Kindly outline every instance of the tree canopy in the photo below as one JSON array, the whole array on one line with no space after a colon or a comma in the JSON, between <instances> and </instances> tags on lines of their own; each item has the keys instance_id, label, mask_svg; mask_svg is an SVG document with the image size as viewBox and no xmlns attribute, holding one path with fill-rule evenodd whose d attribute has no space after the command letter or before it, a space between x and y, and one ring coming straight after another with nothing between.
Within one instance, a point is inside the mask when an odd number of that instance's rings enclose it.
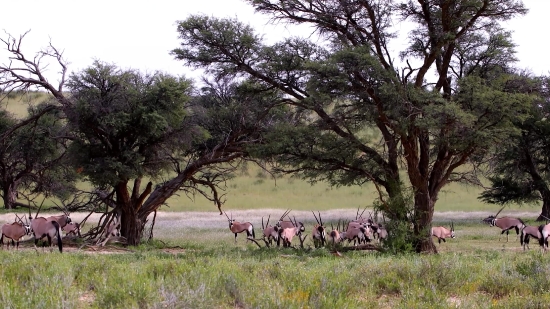
<instances>
[{"instance_id":1,"label":"tree canopy","mask_svg":"<svg viewBox=\"0 0 550 309\"><path fill-rule=\"evenodd\" d=\"M414 210L410 219L399 212L388 213L391 219L410 220L413 225L414 247L419 252L436 252L432 240L427 236L439 192L449 182L458 181L478 183L474 168L459 168L467 164L481 164L494 144L518 132L512 123L524 117L533 98L527 94L510 91L508 85L514 81L514 45L509 34L498 23L527 12L521 1L507 0L386 1L362 0L345 1L248 0L257 12L268 15L273 21L312 25L320 39L315 42L306 38L292 37L267 46L252 27L236 19L195 15L179 22L180 47L173 49L172 54L187 65L202 68L217 78L249 78L267 90L276 90L295 114L292 124L282 124L261 147L255 148L258 154L281 162L285 171L299 173L312 180L328 180L335 184L360 184L373 181L379 188L383 208L390 200L402 200L403 185L410 184L413 192ZM408 35L408 45L394 55L389 45L399 38L391 27L397 21L411 22L413 29ZM401 179L402 168L406 171L407 179Z\"/></svg>"}]
</instances>

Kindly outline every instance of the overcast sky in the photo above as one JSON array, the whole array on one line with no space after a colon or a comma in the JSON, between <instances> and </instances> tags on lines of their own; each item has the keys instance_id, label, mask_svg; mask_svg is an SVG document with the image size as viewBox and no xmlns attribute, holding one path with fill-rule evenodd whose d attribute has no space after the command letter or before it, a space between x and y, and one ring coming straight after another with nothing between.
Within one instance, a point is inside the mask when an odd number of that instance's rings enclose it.
<instances>
[{"instance_id":1,"label":"overcast sky","mask_svg":"<svg viewBox=\"0 0 550 309\"><path fill-rule=\"evenodd\" d=\"M176 21L185 19L188 15L201 13L221 17L236 17L253 25L271 43L289 35L306 34L307 29L290 29L284 26L275 27L267 24L266 18L254 12L252 8L241 0L185 0L175 1L159 0L153 1L103 0L89 1L59 0L29 0L24 2L16 1L4 1L1 5L3 13L0 19L0 29L17 37L30 29L23 42L22 50L32 55L42 47L47 46L50 40L54 46L63 50L65 58L70 62L70 71L76 71L91 65L94 58L126 68L135 68L150 72L159 70L178 75L191 75L189 69L183 67L183 63L175 60L169 55L169 51L179 46L176 28ZM550 0L523 0L530 11L527 15L509 22L504 26L514 31L513 38L518 45L517 49L521 67L526 68L537 74L550 74L550 58L547 52L546 32L550 7ZM6 56L0 52L0 63L6 63ZM6 39L6 34L1 32L2 37Z\"/></svg>"}]
</instances>

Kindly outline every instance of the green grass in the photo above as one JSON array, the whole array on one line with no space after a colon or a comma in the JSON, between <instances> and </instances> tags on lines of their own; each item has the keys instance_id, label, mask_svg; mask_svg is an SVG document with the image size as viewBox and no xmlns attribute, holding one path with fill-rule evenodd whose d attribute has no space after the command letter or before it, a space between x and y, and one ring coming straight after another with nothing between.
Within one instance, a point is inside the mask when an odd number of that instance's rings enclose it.
<instances>
[{"instance_id":1,"label":"green grass","mask_svg":"<svg viewBox=\"0 0 550 309\"><path fill-rule=\"evenodd\" d=\"M168 220L159 220L158 239L181 248L167 248L159 241L133 248L133 252L102 254L92 251L74 251L61 254L23 249L18 252L2 250L0 256L2 261L0 299L4 308L452 308L546 308L550 298L550 255L542 254L534 243L531 250L523 252L512 235L509 242L498 242L498 230L467 219L456 224L458 237L438 246L441 253L437 255L405 255L393 256L363 251L343 253L343 257L337 257L326 249L301 250L257 247L244 241L244 236L239 236L237 245L233 243L233 237L226 228L191 229L184 227L165 229Z\"/></svg>"}]
</instances>

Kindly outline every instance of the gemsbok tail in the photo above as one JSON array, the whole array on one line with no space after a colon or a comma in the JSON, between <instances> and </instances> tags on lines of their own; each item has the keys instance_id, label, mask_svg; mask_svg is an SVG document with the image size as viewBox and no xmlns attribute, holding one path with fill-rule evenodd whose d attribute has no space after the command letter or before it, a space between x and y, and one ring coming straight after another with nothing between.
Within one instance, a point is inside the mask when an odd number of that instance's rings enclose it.
<instances>
[{"instance_id":1,"label":"gemsbok tail","mask_svg":"<svg viewBox=\"0 0 550 309\"><path fill-rule=\"evenodd\" d=\"M56 228L57 232L57 241L60 254L61 252L62 254L62 245L61 232L61 228L57 221L51 221L55 228Z\"/></svg>"},{"instance_id":2,"label":"gemsbok tail","mask_svg":"<svg viewBox=\"0 0 550 309\"><path fill-rule=\"evenodd\" d=\"M539 231L541 235L541 238L539 240L539 245L543 247L544 248L546 240L546 239L548 236L548 232L544 229L545 225L540 225L538 228Z\"/></svg>"}]
</instances>

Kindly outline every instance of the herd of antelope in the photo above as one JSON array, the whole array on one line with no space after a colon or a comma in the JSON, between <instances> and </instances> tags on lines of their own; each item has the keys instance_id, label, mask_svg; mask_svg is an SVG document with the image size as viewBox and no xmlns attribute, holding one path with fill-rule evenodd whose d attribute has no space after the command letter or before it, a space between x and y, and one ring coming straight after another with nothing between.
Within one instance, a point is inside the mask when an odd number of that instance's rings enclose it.
<instances>
[{"instance_id":1,"label":"herd of antelope","mask_svg":"<svg viewBox=\"0 0 550 309\"><path fill-rule=\"evenodd\" d=\"M37 248L38 242L43 239L43 249L46 245L46 240L51 252L53 249L52 245L56 242L60 253L63 252L63 244L62 239L63 235L75 237L82 237L80 224L72 221L68 212L65 212L61 215L45 217L38 217L38 211L33 219L29 209L28 221L26 217L21 218L16 214L16 222L4 224L1 228L0 244L4 247L4 238L7 238L7 249L9 250L10 240L13 247L17 250L20 242L23 237L27 235L32 235L34 239L34 247ZM103 245L112 237L120 236L120 221L118 216L113 216L112 220L108 222L104 232L98 240L98 244Z\"/></svg>"},{"instance_id":2,"label":"herd of antelope","mask_svg":"<svg viewBox=\"0 0 550 309\"><path fill-rule=\"evenodd\" d=\"M364 209L360 215L358 209L356 218L347 222L338 222L336 229L332 223L329 230L324 223L319 212L312 212L316 222L313 227L311 237L315 248L330 245L343 244L346 240L349 245L353 241L354 246L368 243L376 239L379 243L387 239L388 233L383 224L375 222L371 213L368 218L363 218ZM509 230L515 230L516 235L520 235L520 243L524 250L528 247L530 238L537 239L542 249L547 252L550 233L550 224L535 226L527 226L520 218L508 217L497 217L504 208L503 206L496 214L483 219L482 222L501 228L499 242L504 232L508 241ZM304 224L289 216L290 210L286 210L275 225L269 225L270 215L265 225L262 216L262 227L263 231L261 240L269 247L276 243L279 247L282 241L283 247L291 247L294 236L299 236L301 248L306 237L301 235L306 231ZM234 234L236 243L238 234L246 231L247 239L256 242L254 228L251 222L237 222L224 213L229 221L229 228ZM449 238L455 238L454 222L450 223L450 229L443 226L433 226L430 230L430 236L437 238L439 244Z\"/></svg>"},{"instance_id":3,"label":"herd of antelope","mask_svg":"<svg viewBox=\"0 0 550 309\"><path fill-rule=\"evenodd\" d=\"M353 241L354 246L368 243L375 239L379 242L383 241L387 238L388 233L383 225L374 221L371 214L370 218L363 218L364 211L360 214L358 208L356 218L352 220L343 222L339 221L335 229L333 223L329 230L322 219L320 212L312 212L317 223L313 226L311 237L316 248L328 245L333 246L337 244L343 244L346 240L349 245ZM287 247L291 247L294 237L298 236L301 248L307 235L304 235L306 229L303 223L289 216L290 210L286 210L274 225L269 225L270 215L265 224L262 216L262 239L268 248L275 243L279 246ZM251 222L238 222L224 212L229 222L229 229L234 234L236 243L238 233L246 232L247 239L256 242L254 228Z\"/></svg>"}]
</instances>

